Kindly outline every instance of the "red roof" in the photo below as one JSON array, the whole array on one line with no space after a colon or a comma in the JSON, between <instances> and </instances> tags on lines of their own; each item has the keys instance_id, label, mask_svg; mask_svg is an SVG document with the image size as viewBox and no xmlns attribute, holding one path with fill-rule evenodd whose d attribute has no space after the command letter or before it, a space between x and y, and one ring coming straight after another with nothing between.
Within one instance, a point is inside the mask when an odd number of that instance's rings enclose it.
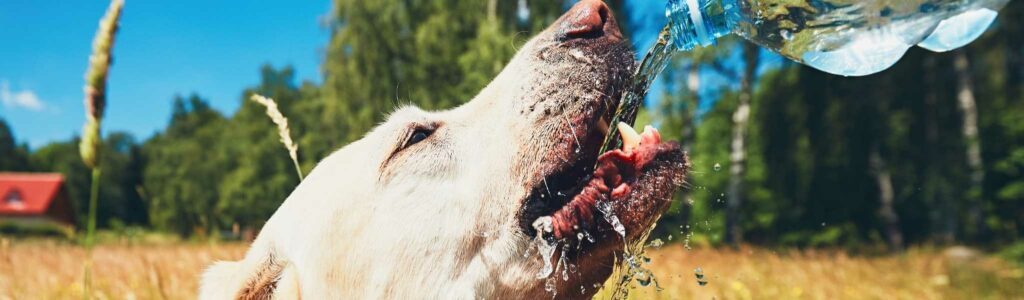
<instances>
[{"instance_id":1,"label":"red roof","mask_svg":"<svg viewBox=\"0 0 1024 300\"><path fill-rule=\"evenodd\" d=\"M0 173L0 215L41 215L45 213L58 194L63 183L63 175L53 173Z\"/></svg>"}]
</instances>

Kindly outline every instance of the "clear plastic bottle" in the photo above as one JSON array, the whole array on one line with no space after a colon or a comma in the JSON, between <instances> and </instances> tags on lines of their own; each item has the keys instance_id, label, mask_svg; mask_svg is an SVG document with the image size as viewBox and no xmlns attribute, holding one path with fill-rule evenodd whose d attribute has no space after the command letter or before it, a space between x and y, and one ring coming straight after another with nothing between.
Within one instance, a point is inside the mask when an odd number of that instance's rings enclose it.
<instances>
[{"instance_id":1,"label":"clear plastic bottle","mask_svg":"<svg viewBox=\"0 0 1024 300\"><path fill-rule=\"evenodd\" d=\"M982 34L994 20L999 9L1010 0L668 0L667 13L674 47L679 50L689 50L697 46L708 46L721 36L734 33L794 60L829 73L850 76L861 76L883 71L898 61L911 46L917 45L932 51L941 52L958 48L972 41Z\"/></svg>"}]
</instances>

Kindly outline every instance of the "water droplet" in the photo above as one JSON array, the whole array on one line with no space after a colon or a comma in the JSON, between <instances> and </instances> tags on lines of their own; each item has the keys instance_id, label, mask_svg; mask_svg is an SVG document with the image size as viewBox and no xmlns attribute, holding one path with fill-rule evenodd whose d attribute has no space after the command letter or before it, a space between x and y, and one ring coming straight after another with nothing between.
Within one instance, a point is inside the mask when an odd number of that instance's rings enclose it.
<instances>
[{"instance_id":1,"label":"water droplet","mask_svg":"<svg viewBox=\"0 0 1024 300\"><path fill-rule=\"evenodd\" d=\"M642 274L637 274L637 281L641 286L645 287L649 286L652 280L652 277L645 273L640 273Z\"/></svg>"},{"instance_id":2,"label":"water droplet","mask_svg":"<svg viewBox=\"0 0 1024 300\"><path fill-rule=\"evenodd\" d=\"M664 245L664 242L660 239L654 239L648 243L646 247L651 248L659 248Z\"/></svg>"},{"instance_id":3,"label":"water droplet","mask_svg":"<svg viewBox=\"0 0 1024 300\"><path fill-rule=\"evenodd\" d=\"M586 238L588 242L594 243L595 241L595 240L592 235L588 234L590 233L586 231L583 231L584 235Z\"/></svg>"},{"instance_id":4,"label":"water droplet","mask_svg":"<svg viewBox=\"0 0 1024 300\"><path fill-rule=\"evenodd\" d=\"M788 40L792 40L793 36L793 34L789 31L784 29L780 31L780 35L783 39Z\"/></svg>"},{"instance_id":5,"label":"water droplet","mask_svg":"<svg viewBox=\"0 0 1024 300\"><path fill-rule=\"evenodd\" d=\"M567 244L562 247L561 255L559 259L558 266L562 271L562 277L563 281L568 281L567 255L567 250L568 246Z\"/></svg>"},{"instance_id":6,"label":"water droplet","mask_svg":"<svg viewBox=\"0 0 1024 300\"><path fill-rule=\"evenodd\" d=\"M545 291L551 293L554 297L557 293L554 278L549 278L545 283Z\"/></svg>"},{"instance_id":7,"label":"water droplet","mask_svg":"<svg viewBox=\"0 0 1024 300\"><path fill-rule=\"evenodd\" d=\"M701 286L705 286L708 283L701 268L697 267L694 271L694 275L698 284Z\"/></svg>"},{"instance_id":8,"label":"water droplet","mask_svg":"<svg viewBox=\"0 0 1024 300\"><path fill-rule=\"evenodd\" d=\"M823 221L821 224L822 227L825 227L826 225L825 221L824 223Z\"/></svg>"},{"instance_id":9,"label":"water droplet","mask_svg":"<svg viewBox=\"0 0 1024 300\"><path fill-rule=\"evenodd\" d=\"M715 163L713 167L714 171L720 171L722 167L720 163Z\"/></svg>"}]
</instances>

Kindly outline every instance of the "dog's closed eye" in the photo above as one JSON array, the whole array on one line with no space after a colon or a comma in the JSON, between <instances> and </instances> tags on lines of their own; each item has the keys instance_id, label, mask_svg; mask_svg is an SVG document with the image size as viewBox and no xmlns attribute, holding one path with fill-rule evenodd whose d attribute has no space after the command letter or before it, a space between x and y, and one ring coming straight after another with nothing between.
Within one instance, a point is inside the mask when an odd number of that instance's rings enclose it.
<instances>
[{"instance_id":1,"label":"dog's closed eye","mask_svg":"<svg viewBox=\"0 0 1024 300\"><path fill-rule=\"evenodd\" d=\"M429 127L425 126L414 126L410 131L401 147L398 150L400 151L429 138L436 129L432 126Z\"/></svg>"},{"instance_id":2,"label":"dog's closed eye","mask_svg":"<svg viewBox=\"0 0 1024 300\"><path fill-rule=\"evenodd\" d=\"M440 126L440 123L412 123L407 126L403 134L398 136L396 145L391 153L381 164L381 174L387 174L388 166L401 157L410 155L411 153L405 151L414 146L431 138Z\"/></svg>"},{"instance_id":3,"label":"dog's closed eye","mask_svg":"<svg viewBox=\"0 0 1024 300\"><path fill-rule=\"evenodd\" d=\"M418 128L413 130L402 148L405 148L424 140L428 138L433 132L433 130L424 128Z\"/></svg>"}]
</instances>

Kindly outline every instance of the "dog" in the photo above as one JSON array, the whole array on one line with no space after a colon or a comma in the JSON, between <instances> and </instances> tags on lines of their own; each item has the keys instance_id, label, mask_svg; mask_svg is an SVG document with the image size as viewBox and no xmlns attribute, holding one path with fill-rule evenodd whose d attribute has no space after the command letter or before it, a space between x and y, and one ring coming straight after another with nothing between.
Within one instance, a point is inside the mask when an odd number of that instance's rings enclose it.
<instances>
[{"instance_id":1,"label":"dog","mask_svg":"<svg viewBox=\"0 0 1024 300\"><path fill-rule=\"evenodd\" d=\"M202 274L200 299L285 299L538 298L543 297L590 298L610 275L615 261L622 258L624 244L641 240L668 206L675 190L682 185L689 163L677 143L663 142L655 129L648 127L641 134L624 124L609 124L622 93L636 66L632 55L607 5L597 0L583 0L523 46L496 78L468 103L449 110L429 112L411 106L400 108L364 137L329 155L301 182L267 222L241 261L216 263ZM604 138L612 129L621 132L623 147L597 154Z\"/></svg>"}]
</instances>

